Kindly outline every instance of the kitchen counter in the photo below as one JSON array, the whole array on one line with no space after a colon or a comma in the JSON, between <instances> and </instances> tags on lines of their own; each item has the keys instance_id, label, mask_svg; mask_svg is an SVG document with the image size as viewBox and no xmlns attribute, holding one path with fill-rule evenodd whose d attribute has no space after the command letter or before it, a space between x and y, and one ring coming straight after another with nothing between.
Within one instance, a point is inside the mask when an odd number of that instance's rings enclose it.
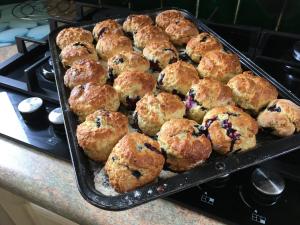
<instances>
[{"instance_id":1,"label":"kitchen counter","mask_svg":"<svg viewBox=\"0 0 300 225\"><path fill-rule=\"evenodd\" d=\"M193 211L187 209L168 201L161 199L156 200L129 210L118 212L107 211L96 208L84 200L78 191L72 166L70 163L54 158L43 153L38 152L31 148L13 142L3 137L0 137L0 187L1 187L49 210L80 224L85 225L103 224L107 225L111 224L115 225L120 224L137 224L141 225L158 224L186 225L199 224L203 225L206 224L212 225L223 224Z\"/></svg>"}]
</instances>

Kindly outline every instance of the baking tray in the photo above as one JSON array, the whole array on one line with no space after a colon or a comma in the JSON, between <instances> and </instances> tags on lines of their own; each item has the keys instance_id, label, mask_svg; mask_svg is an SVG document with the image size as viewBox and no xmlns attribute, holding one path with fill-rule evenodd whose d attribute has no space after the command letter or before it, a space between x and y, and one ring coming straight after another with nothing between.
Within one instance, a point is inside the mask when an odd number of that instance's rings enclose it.
<instances>
[{"instance_id":1,"label":"baking tray","mask_svg":"<svg viewBox=\"0 0 300 225\"><path fill-rule=\"evenodd\" d=\"M242 153L232 154L228 156L222 156L214 154L202 165L191 170L166 179L162 179L130 192L114 196L105 195L96 190L94 184L94 171L91 166L91 162L83 152L77 143L76 134L76 129L78 122L77 118L70 110L68 103L69 90L65 87L63 82L64 70L59 59L59 50L55 42L55 38L59 31L68 26L63 26L54 31L49 34L49 44L54 66L57 86L60 101L63 112L65 122L66 134L68 140L70 152L77 180L78 188L83 197L92 204L100 208L108 210L123 210L131 208L158 198L164 197L214 179L219 177L225 174L234 172L293 151L300 147L300 133L284 138L278 138L266 132L260 132L257 136L257 144L256 148L250 151ZM300 106L300 100L292 93L236 49L216 33L205 25L202 21L195 18L188 12L184 10L176 8L182 12L184 16L195 23L199 30L209 32L219 39L225 49L237 54L240 58L243 69L247 69L252 71L256 74L265 78L271 82L277 88L281 98L289 99ZM147 14L153 18L160 12L168 9L160 9L158 10L144 11L140 14ZM91 31L95 24L78 24L75 26L81 26ZM121 23L126 19L124 18L115 18Z\"/></svg>"}]
</instances>

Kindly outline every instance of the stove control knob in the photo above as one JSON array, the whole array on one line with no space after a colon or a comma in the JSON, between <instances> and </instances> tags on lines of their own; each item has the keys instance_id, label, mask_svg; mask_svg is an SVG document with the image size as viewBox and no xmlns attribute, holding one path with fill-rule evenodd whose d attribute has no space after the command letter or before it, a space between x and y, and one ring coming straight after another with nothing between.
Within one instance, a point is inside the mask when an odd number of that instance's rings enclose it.
<instances>
[{"instance_id":1,"label":"stove control knob","mask_svg":"<svg viewBox=\"0 0 300 225\"><path fill-rule=\"evenodd\" d=\"M251 183L252 197L255 202L260 203L264 205L271 205L275 204L283 192L285 188L285 183L282 177L278 174L269 170L260 168L256 168L252 173L251 178Z\"/></svg>"},{"instance_id":2,"label":"stove control knob","mask_svg":"<svg viewBox=\"0 0 300 225\"><path fill-rule=\"evenodd\" d=\"M52 126L54 131L60 134L64 134L65 133L64 122L62 110L60 107L54 109L49 113L48 118Z\"/></svg>"},{"instance_id":3,"label":"stove control knob","mask_svg":"<svg viewBox=\"0 0 300 225\"><path fill-rule=\"evenodd\" d=\"M211 188L221 188L225 187L228 182L230 178L230 174L225 174L213 180L206 183L204 184L207 186Z\"/></svg>"},{"instance_id":4,"label":"stove control knob","mask_svg":"<svg viewBox=\"0 0 300 225\"><path fill-rule=\"evenodd\" d=\"M26 99L25 99L19 103L18 108L19 111L21 115L26 123L40 123L46 116L46 112L44 104L42 99L38 97L31 97Z\"/></svg>"}]
</instances>

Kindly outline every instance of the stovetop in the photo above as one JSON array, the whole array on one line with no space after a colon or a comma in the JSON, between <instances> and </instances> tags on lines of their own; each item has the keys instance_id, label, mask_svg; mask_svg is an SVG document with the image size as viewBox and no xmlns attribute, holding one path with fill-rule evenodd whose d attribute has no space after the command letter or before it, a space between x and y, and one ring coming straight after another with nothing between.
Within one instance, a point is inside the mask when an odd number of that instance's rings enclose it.
<instances>
[{"instance_id":1,"label":"stovetop","mask_svg":"<svg viewBox=\"0 0 300 225\"><path fill-rule=\"evenodd\" d=\"M225 176L212 182L195 187L166 198L189 208L219 219L226 223L243 224L297 224L300 213L298 191L300 187L300 153L295 152L252 168L246 169L231 175ZM54 121L49 117L49 113L57 115L59 104L47 41L25 40L36 43L27 49L22 38L17 39L19 54L0 65L0 135L64 160L70 161L70 157L66 138L62 126L63 121ZM207 22L208 25L247 56L253 60L271 75L299 97L300 97L300 62L295 59L300 50L294 48L300 45L300 36L263 30L259 28L216 24ZM30 104L42 100L42 104L37 106L38 110L28 110L22 111L18 106L22 101L31 97L38 97L39 99L30 99ZM102 16L111 15L107 9L102 13L95 13L92 18L96 21ZM57 27L57 20L51 20L51 29ZM112 9L122 15L126 15L128 11ZM254 182L260 182L257 186Z\"/></svg>"}]
</instances>

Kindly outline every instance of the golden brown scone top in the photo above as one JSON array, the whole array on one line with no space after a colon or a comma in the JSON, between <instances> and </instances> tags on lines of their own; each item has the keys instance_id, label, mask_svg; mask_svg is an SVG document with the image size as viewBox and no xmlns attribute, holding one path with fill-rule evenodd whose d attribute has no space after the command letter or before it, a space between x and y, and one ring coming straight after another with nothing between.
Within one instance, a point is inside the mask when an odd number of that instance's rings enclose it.
<instances>
[{"instance_id":1,"label":"golden brown scone top","mask_svg":"<svg viewBox=\"0 0 300 225\"><path fill-rule=\"evenodd\" d=\"M258 125L255 119L253 119L250 115L246 113L241 109L235 106L228 105L226 106L216 107L212 109L205 114L200 132L208 132L208 134L213 146L213 149L222 154L226 154L233 151L243 151L248 150L256 146L256 135L258 131Z\"/></svg>"},{"instance_id":2,"label":"golden brown scone top","mask_svg":"<svg viewBox=\"0 0 300 225\"><path fill-rule=\"evenodd\" d=\"M160 150L158 142L153 140L145 135L138 133L134 132L126 135L121 139L113 149L105 166L105 169L108 175L110 183L116 191L123 193L144 185L154 180L158 176L162 169L165 160Z\"/></svg>"},{"instance_id":3,"label":"golden brown scone top","mask_svg":"<svg viewBox=\"0 0 300 225\"><path fill-rule=\"evenodd\" d=\"M102 21L96 24L94 28L93 29L93 35L96 41L97 41L104 36L110 34L123 35L122 26L116 22L117 21L111 19L107 19L107 20Z\"/></svg>"},{"instance_id":4,"label":"golden brown scone top","mask_svg":"<svg viewBox=\"0 0 300 225\"><path fill-rule=\"evenodd\" d=\"M84 121L87 115L88 115L99 109L104 109L110 111L117 111L120 104L118 94L110 85L99 86L93 83L88 83L83 85L79 85L73 88L70 94L69 100L69 104L72 111L78 115L80 120Z\"/></svg>"},{"instance_id":5,"label":"golden brown scone top","mask_svg":"<svg viewBox=\"0 0 300 225\"><path fill-rule=\"evenodd\" d=\"M158 14L156 18L156 24L164 30L170 25L168 24L174 23L179 20L184 19L184 17L180 11L174 10L167 10Z\"/></svg>"},{"instance_id":6,"label":"golden brown scone top","mask_svg":"<svg viewBox=\"0 0 300 225\"><path fill-rule=\"evenodd\" d=\"M270 82L263 78L255 75L250 71L246 71L234 77L229 81L227 85L232 89L234 99L237 104L241 107L245 109L253 111L257 113L271 101L277 98L278 94L276 89Z\"/></svg>"},{"instance_id":7,"label":"golden brown scone top","mask_svg":"<svg viewBox=\"0 0 300 225\"><path fill-rule=\"evenodd\" d=\"M300 107L291 101L286 99L277 99L270 102L267 107L264 111L260 113L257 119L259 125L264 128L269 128L273 129L272 133L278 136L282 137L291 135L295 132L300 132Z\"/></svg>"},{"instance_id":8,"label":"golden brown scone top","mask_svg":"<svg viewBox=\"0 0 300 225\"><path fill-rule=\"evenodd\" d=\"M99 85L102 85L106 83L107 76L107 72L106 71L100 63L100 62L94 60L88 59L83 59L77 61L73 63L72 67L67 70L64 77L64 82L66 86L72 89L73 88L78 85L90 82L95 83Z\"/></svg>"},{"instance_id":9,"label":"golden brown scone top","mask_svg":"<svg viewBox=\"0 0 300 225\"><path fill-rule=\"evenodd\" d=\"M196 36L199 32L196 26L190 21L186 19L182 19L180 20L170 24L165 30L166 33L169 37L172 43L173 43L176 45L183 45L187 43L191 38Z\"/></svg>"},{"instance_id":10,"label":"golden brown scone top","mask_svg":"<svg viewBox=\"0 0 300 225\"><path fill-rule=\"evenodd\" d=\"M70 44L63 48L59 56L64 67L67 67L72 66L73 63L79 60L84 59L98 60L98 57L95 49L93 45L93 44L86 42L72 42L74 43Z\"/></svg>"},{"instance_id":11,"label":"golden brown scone top","mask_svg":"<svg viewBox=\"0 0 300 225\"><path fill-rule=\"evenodd\" d=\"M75 42L83 42L92 43L93 41L93 37L91 32L82 28L78 27L71 27L63 29L59 32L56 38L56 42L59 48L62 49L68 45L69 45Z\"/></svg>"},{"instance_id":12,"label":"golden brown scone top","mask_svg":"<svg viewBox=\"0 0 300 225\"><path fill-rule=\"evenodd\" d=\"M167 35L162 29L156 26L152 25L147 25L138 30L134 35L134 45L139 48L144 48L148 43L156 41L160 42L165 41L169 41L169 39Z\"/></svg>"},{"instance_id":13,"label":"golden brown scone top","mask_svg":"<svg viewBox=\"0 0 300 225\"><path fill-rule=\"evenodd\" d=\"M143 27L147 25L152 25L153 23L153 22L150 16L146 15L137 15L133 14L135 15L129 15L126 19L123 24L123 28L125 32L135 33L136 32Z\"/></svg>"},{"instance_id":14,"label":"golden brown scone top","mask_svg":"<svg viewBox=\"0 0 300 225\"><path fill-rule=\"evenodd\" d=\"M160 146L165 152L167 156L166 164L167 164L169 169L176 171L183 171L188 170L202 163L209 157L212 150L211 144L208 138L204 135L197 135L195 131L199 125L195 121L182 118L183 119L174 119L170 120L163 124L159 133L158 134L158 139Z\"/></svg>"},{"instance_id":15,"label":"golden brown scone top","mask_svg":"<svg viewBox=\"0 0 300 225\"><path fill-rule=\"evenodd\" d=\"M168 65L167 65L165 69L161 72L158 78L158 86L164 90L169 92L173 92L173 90L176 94L180 94L184 96L186 95L192 85L193 84L199 81L199 78L198 73L196 69L193 65L183 61L180 60L176 62Z\"/></svg>"},{"instance_id":16,"label":"golden brown scone top","mask_svg":"<svg viewBox=\"0 0 300 225\"><path fill-rule=\"evenodd\" d=\"M186 48L186 52L193 61L198 62L199 62L203 55L210 51L215 50L222 50L223 48L220 42L213 36L208 33L204 32L203 32L194 37L191 38L188 42Z\"/></svg>"},{"instance_id":17,"label":"golden brown scone top","mask_svg":"<svg viewBox=\"0 0 300 225\"><path fill-rule=\"evenodd\" d=\"M131 40L127 37L114 34L109 34L111 35L106 35L101 38L97 43L96 48L98 55L105 60L106 60L123 51L132 51L133 49Z\"/></svg>"},{"instance_id":18,"label":"golden brown scone top","mask_svg":"<svg viewBox=\"0 0 300 225\"><path fill-rule=\"evenodd\" d=\"M216 79L224 83L226 83L233 77L238 74L242 72L242 70L240 62L238 56L232 53L228 53L224 51L215 50L207 53L203 56L197 68L200 75L200 76L204 77L208 77Z\"/></svg>"}]
</instances>

